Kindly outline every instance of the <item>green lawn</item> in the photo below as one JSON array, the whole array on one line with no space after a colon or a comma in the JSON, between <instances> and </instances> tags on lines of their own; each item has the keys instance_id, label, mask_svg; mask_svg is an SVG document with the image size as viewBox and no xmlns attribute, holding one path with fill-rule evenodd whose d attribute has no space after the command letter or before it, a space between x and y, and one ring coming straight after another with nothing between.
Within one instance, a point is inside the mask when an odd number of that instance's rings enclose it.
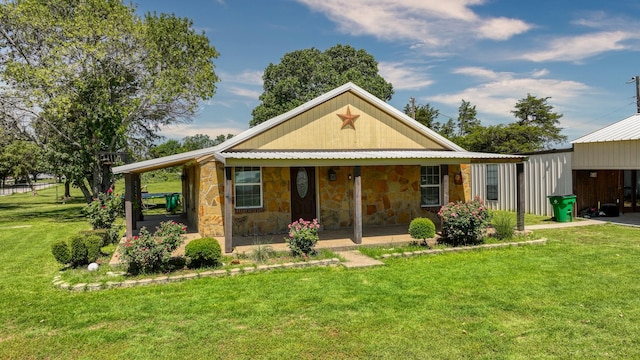
<instances>
[{"instance_id":1,"label":"green lawn","mask_svg":"<svg viewBox=\"0 0 640 360\"><path fill-rule=\"evenodd\" d=\"M535 232L547 238L549 244L543 245L386 260L386 266L367 269L324 268L283 270L223 278L206 278L167 285L75 293L55 289L50 282L60 268L50 253L49 244L89 226L79 215L82 201L56 206L54 189L43 191L35 198L27 194L0 198L0 359L90 359L209 358L232 359L330 358L335 359L372 358L502 359L591 358L640 358L640 229L605 225Z\"/></svg>"}]
</instances>

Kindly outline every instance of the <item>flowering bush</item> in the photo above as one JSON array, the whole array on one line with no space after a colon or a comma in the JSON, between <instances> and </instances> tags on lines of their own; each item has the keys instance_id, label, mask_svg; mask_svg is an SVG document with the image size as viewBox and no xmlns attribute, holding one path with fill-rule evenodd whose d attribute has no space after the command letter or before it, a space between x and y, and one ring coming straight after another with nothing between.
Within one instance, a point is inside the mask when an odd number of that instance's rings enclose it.
<instances>
[{"instance_id":1,"label":"flowering bush","mask_svg":"<svg viewBox=\"0 0 640 360\"><path fill-rule=\"evenodd\" d=\"M289 231L289 236L285 240L294 256L308 256L316 253L315 246L319 239L318 230L320 226L316 218L311 221L307 221L303 219L300 219L288 225Z\"/></svg>"},{"instance_id":2,"label":"flowering bush","mask_svg":"<svg viewBox=\"0 0 640 360\"><path fill-rule=\"evenodd\" d=\"M478 242L481 238L490 221L490 212L484 205L481 198L477 197L473 200L465 203L460 202L447 204L442 207L438 213L439 217L442 219L442 232L444 237L454 246L464 245Z\"/></svg>"},{"instance_id":3,"label":"flowering bush","mask_svg":"<svg viewBox=\"0 0 640 360\"><path fill-rule=\"evenodd\" d=\"M133 274L142 273L148 273L162 271L166 269L171 259L171 253L183 243L184 239L182 235L186 232L186 227L182 224L171 221L161 223L153 235L144 227L140 230L139 235L132 238L128 238L119 249L119 253L122 260L127 264L129 272Z\"/></svg>"},{"instance_id":4,"label":"flowering bush","mask_svg":"<svg viewBox=\"0 0 640 360\"><path fill-rule=\"evenodd\" d=\"M84 208L84 212L90 224L92 225L93 229L111 229L113 224L121 212L122 204L120 196L114 194L110 188L106 194L100 193L97 198L94 198L93 201Z\"/></svg>"}]
</instances>

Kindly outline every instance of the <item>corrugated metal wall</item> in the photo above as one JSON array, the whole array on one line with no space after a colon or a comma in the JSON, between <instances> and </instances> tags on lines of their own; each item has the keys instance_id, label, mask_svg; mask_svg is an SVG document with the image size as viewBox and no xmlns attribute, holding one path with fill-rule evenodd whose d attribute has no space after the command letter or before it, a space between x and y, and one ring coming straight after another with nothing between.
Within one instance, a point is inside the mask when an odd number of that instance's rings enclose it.
<instances>
[{"instance_id":1,"label":"corrugated metal wall","mask_svg":"<svg viewBox=\"0 0 640 360\"><path fill-rule=\"evenodd\" d=\"M553 216L553 210L547 198L548 195L566 195L572 193L572 171L571 167L572 155L571 151L530 155L528 161L524 163L525 177L525 212L545 216ZM498 164L498 201L485 201L491 209L516 211L516 188L517 184L515 164ZM477 196L486 200L486 172L487 164L473 164L471 169L472 185L472 196Z\"/></svg>"}]
</instances>

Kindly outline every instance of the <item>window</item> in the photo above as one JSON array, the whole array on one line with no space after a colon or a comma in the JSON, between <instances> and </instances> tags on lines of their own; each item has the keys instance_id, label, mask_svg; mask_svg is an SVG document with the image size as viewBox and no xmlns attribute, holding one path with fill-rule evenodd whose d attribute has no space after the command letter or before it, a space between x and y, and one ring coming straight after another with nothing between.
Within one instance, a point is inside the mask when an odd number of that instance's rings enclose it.
<instances>
[{"instance_id":1,"label":"window","mask_svg":"<svg viewBox=\"0 0 640 360\"><path fill-rule=\"evenodd\" d=\"M491 164L486 166L486 200L498 200L498 164Z\"/></svg>"},{"instance_id":2,"label":"window","mask_svg":"<svg viewBox=\"0 0 640 360\"><path fill-rule=\"evenodd\" d=\"M258 208L262 207L262 200L261 167L235 167L234 183L235 189L235 207L239 209L246 208Z\"/></svg>"},{"instance_id":3,"label":"window","mask_svg":"<svg viewBox=\"0 0 640 360\"><path fill-rule=\"evenodd\" d=\"M421 206L439 206L441 197L440 194L440 166L421 166L421 179L420 183L421 189Z\"/></svg>"}]
</instances>

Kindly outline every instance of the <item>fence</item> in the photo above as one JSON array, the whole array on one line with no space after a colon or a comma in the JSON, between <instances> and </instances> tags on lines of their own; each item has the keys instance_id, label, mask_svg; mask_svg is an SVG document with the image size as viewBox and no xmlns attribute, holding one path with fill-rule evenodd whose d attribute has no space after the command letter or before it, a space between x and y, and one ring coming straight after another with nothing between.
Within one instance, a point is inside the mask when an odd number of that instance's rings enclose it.
<instances>
[{"instance_id":1,"label":"fence","mask_svg":"<svg viewBox=\"0 0 640 360\"><path fill-rule=\"evenodd\" d=\"M17 193L23 193L32 191L32 188L27 184L18 184L10 185L6 184L4 185L0 184L0 196L5 195L9 195ZM32 184L36 191L44 189L58 184L54 182L38 182Z\"/></svg>"}]
</instances>

